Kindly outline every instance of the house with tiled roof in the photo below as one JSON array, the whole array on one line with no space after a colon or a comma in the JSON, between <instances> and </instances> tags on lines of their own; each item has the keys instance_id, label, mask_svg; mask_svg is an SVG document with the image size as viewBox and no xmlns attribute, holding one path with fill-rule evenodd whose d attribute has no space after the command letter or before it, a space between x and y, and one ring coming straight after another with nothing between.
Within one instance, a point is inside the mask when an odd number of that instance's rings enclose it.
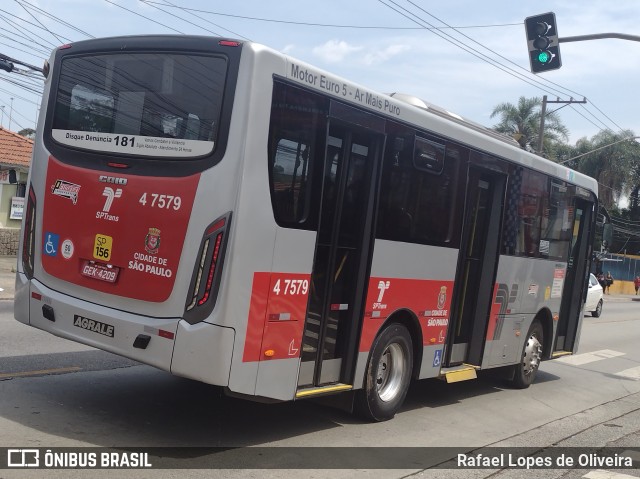
<instances>
[{"instance_id":1,"label":"house with tiled roof","mask_svg":"<svg viewBox=\"0 0 640 479\"><path fill-rule=\"evenodd\" d=\"M33 147L33 140L17 134L0 126L0 255L7 254L14 254L17 247L18 230L21 226L22 217L24 206L25 189Z\"/></svg>"}]
</instances>

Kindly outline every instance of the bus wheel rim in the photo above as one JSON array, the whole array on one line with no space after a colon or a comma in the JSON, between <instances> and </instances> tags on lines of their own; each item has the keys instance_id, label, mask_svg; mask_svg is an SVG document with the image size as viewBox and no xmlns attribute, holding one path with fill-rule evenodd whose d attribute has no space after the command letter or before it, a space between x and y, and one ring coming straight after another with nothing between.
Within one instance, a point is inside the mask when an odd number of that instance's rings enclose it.
<instances>
[{"instance_id":1,"label":"bus wheel rim","mask_svg":"<svg viewBox=\"0 0 640 479\"><path fill-rule=\"evenodd\" d=\"M384 351L379 361L376 379L376 390L379 397L382 401L387 402L395 399L401 390L402 386L406 360L404 352L401 346L396 343L391 343Z\"/></svg>"},{"instance_id":2,"label":"bus wheel rim","mask_svg":"<svg viewBox=\"0 0 640 479\"><path fill-rule=\"evenodd\" d=\"M539 367L542 355L542 345L538 339L535 335L531 335L528 340L525 348L525 352L523 360L523 364L524 370L525 375L529 375L535 372Z\"/></svg>"}]
</instances>

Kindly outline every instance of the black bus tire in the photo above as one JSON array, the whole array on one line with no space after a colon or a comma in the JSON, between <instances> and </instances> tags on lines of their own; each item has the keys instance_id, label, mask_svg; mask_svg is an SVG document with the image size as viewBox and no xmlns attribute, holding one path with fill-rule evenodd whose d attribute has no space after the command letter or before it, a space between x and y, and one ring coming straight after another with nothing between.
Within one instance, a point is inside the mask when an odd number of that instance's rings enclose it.
<instances>
[{"instance_id":1,"label":"black bus tire","mask_svg":"<svg viewBox=\"0 0 640 479\"><path fill-rule=\"evenodd\" d=\"M365 419L375 421L383 421L393 418L402 405L408 390L411 381L413 362L413 352L411 335L405 326L399 323L391 323L375 338L367 365L363 389L358 391L356 395L356 412Z\"/></svg>"}]
</instances>

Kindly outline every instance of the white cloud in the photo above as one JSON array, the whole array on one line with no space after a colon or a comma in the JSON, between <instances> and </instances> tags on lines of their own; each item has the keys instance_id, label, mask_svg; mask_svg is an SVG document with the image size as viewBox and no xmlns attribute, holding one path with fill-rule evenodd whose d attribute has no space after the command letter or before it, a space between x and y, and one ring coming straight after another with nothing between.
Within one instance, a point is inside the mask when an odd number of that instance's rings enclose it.
<instances>
[{"instance_id":1,"label":"white cloud","mask_svg":"<svg viewBox=\"0 0 640 479\"><path fill-rule=\"evenodd\" d=\"M293 54L296 49L296 46L292 44L286 44L281 50L282 53L287 54Z\"/></svg>"},{"instance_id":2,"label":"white cloud","mask_svg":"<svg viewBox=\"0 0 640 479\"><path fill-rule=\"evenodd\" d=\"M411 49L412 48L408 45L395 44L397 45L391 45L382 50L378 50L368 53L364 56L363 60L366 65L372 65L382 63L387 61L393 57Z\"/></svg>"},{"instance_id":3,"label":"white cloud","mask_svg":"<svg viewBox=\"0 0 640 479\"><path fill-rule=\"evenodd\" d=\"M319 57L326 62L331 63L335 63L343 61L346 57L352 53L362 50L362 47L351 45L344 41L339 41L334 39L328 41L322 45L316 47L312 49L313 54Z\"/></svg>"}]
</instances>

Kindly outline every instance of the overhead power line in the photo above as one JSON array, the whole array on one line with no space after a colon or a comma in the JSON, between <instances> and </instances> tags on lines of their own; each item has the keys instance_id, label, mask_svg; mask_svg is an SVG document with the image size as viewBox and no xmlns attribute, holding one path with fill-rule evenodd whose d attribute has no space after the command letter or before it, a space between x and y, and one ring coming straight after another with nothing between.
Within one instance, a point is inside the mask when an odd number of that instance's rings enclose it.
<instances>
[{"instance_id":1,"label":"overhead power line","mask_svg":"<svg viewBox=\"0 0 640 479\"><path fill-rule=\"evenodd\" d=\"M397 2L393 0L386 0L395 6L390 5L383 0L379 0L379 2L413 22L424 27L425 24L431 27L429 30L446 41L500 70L545 92L550 93L549 90L560 91L555 88L546 84L541 83L537 78L540 78L546 82L556 86L564 91L563 95L572 96L565 92L570 92L582 97L586 96L546 79L539 77L532 79L529 71L516 64L483 44L460 32L455 28L451 27L452 30L475 43L483 48L482 52L470 46L465 42L442 31L435 31L432 24L418 14L401 5ZM487 58L484 50L488 51L509 63L514 64L517 68L525 71L526 75L519 72L499 61L492 58ZM450 26L410 0L406 2L445 25ZM622 131L625 131L608 117L607 118ZM590 101L590 103L601 113L603 112ZM609 129L603 121L604 129ZM603 129L594 124L599 130ZM596 117L593 113L589 113L593 116Z\"/></svg>"},{"instance_id":2,"label":"overhead power line","mask_svg":"<svg viewBox=\"0 0 640 479\"><path fill-rule=\"evenodd\" d=\"M563 95L568 95L564 92L561 92L552 87L541 84L538 80L530 77L528 73L524 74L504 64L497 60L490 59L486 57L485 53L478 50L447 33L434 28L432 24L417 14L400 5L393 0L387 0L395 6L390 5L383 0L378 1L413 22L419 25L431 27L429 31L446 41L494 67L513 77L545 92L551 95L554 95L553 91L561 93ZM482 44L478 44L485 48Z\"/></svg>"},{"instance_id":3,"label":"overhead power line","mask_svg":"<svg viewBox=\"0 0 640 479\"><path fill-rule=\"evenodd\" d=\"M248 16L244 15L238 15L213 11L184 7L172 4L171 6L180 10L198 13L203 13L225 17L262 22L286 24L315 27L330 28L359 29L399 30L421 30L425 28L421 27L378 26L368 25L332 24L298 21ZM474 28L491 28L521 25L521 23L508 23L504 24L478 25L451 27L433 27L440 30L447 28L469 29ZM168 6L166 3L161 3L151 0L140 0L145 3L150 4L156 4Z\"/></svg>"},{"instance_id":4,"label":"overhead power line","mask_svg":"<svg viewBox=\"0 0 640 479\"><path fill-rule=\"evenodd\" d=\"M66 21L40 8L25 0L20 0L21 3L29 6L36 11L60 24L65 26L90 38L96 38L89 33Z\"/></svg>"},{"instance_id":5,"label":"overhead power line","mask_svg":"<svg viewBox=\"0 0 640 479\"><path fill-rule=\"evenodd\" d=\"M181 31L174 28L152 19L139 13L133 11L114 2L110 0L105 0L106 2L111 4L128 12L135 15L146 19L147 20L162 26L177 33L184 34L186 34L185 33Z\"/></svg>"},{"instance_id":6,"label":"overhead power line","mask_svg":"<svg viewBox=\"0 0 640 479\"><path fill-rule=\"evenodd\" d=\"M202 29L208 32L212 33L217 36L223 36L218 33L196 24L192 22L181 17L177 17L174 13L169 13L168 11L161 8L156 5L160 5L168 7L176 8L199 19L202 18L192 12L188 9L178 6L172 3L167 0L162 4L146 0L139 0L142 2L152 7L160 10L187 23ZM228 29L220 25L216 24L212 22L207 22L209 23L217 28L219 28L228 32L234 36L247 40L249 40L248 38L238 33Z\"/></svg>"},{"instance_id":7,"label":"overhead power line","mask_svg":"<svg viewBox=\"0 0 640 479\"><path fill-rule=\"evenodd\" d=\"M26 13L28 13L33 19L35 21L45 30L57 39L59 43L64 43L59 37L45 26L37 17L18 0L14 0L20 7L24 9Z\"/></svg>"}]
</instances>

